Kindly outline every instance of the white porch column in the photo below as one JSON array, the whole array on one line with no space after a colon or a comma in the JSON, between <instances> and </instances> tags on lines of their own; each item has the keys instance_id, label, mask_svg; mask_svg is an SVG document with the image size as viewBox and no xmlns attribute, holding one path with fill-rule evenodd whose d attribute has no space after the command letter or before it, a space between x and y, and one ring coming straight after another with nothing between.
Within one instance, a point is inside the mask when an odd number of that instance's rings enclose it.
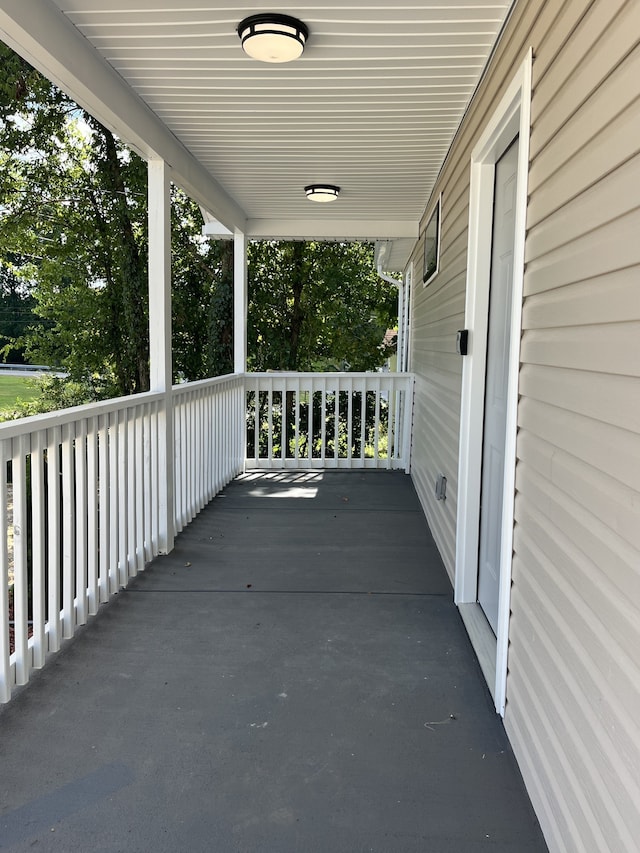
<instances>
[{"instance_id":1,"label":"white porch column","mask_svg":"<svg viewBox=\"0 0 640 853\"><path fill-rule=\"evenodd\" d=\"M234 322L233 337L234 359L234 373L246 373L247 355L247 311L248 307L247 284L247 241L245 233L237 232L234 235L234 279L233 283L234 293Z\"/></svg>"},{"instance_id":2,"label":"white porch column","mask_svg":"<svg viewBox=\"0 0 640 853\"><path fill-rule=\"evenodd\" d=\"M168 553L173 549L175 532L174 515L174 449L172 395L172 340L171 317L171 288L170 169L164 160L150 160L148 164L149 300L150 382L150 391L164 393L164 401L158 414L157 495L159 539L159 553Z\"/></svg>"}]
</instances>

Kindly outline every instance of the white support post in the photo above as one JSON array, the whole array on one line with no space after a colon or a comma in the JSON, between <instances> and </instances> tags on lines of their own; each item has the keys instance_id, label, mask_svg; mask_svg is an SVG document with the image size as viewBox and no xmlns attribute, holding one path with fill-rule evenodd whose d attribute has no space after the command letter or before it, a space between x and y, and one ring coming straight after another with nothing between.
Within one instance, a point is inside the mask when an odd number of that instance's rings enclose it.
<instances>
[{"instance_id":1,"label":"white support post","mask_svg":"<svg viewBox=\"0 0 640 853\"><path fill-rule=\"evenodd\" d=\"M149 332L150 354L150 391L164 393L164 402L158 414L158 483L159 553L168 553L173 549L175 532L174 513L174 495L172 375L171 286L170 177L169 165L162 160L150 160L148 164L149 267Z\"/></svg>"},{"instance_id":2,"label":"white support post","mask_svg":"<svg viewBox=\"0 0 640 853\"><path fill-rule=\"evenodd\" d=\"M246 235L238 231L234 235L234 327L233 337L234 357L234 373L246 373L247 345L247 308L248 304L247 287L247 244Z\"/></svg>"}]
</instances>

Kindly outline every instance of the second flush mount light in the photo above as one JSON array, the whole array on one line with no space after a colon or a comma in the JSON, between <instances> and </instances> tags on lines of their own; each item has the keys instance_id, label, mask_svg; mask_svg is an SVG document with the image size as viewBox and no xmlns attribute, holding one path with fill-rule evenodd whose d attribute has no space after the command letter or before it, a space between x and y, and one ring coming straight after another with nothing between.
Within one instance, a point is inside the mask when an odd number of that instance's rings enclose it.
<instances>
[{"instance_id":1,"label":"second flush mount light","mask_svg":"<svg viewBox=\"0 0 640 853\"><path fill-rule=\"evenodd\" d=\"M302 55L309 33L308 29L305 24L293 17L281 14L271 13L263 13L250 16L241 21L237 28L243 49L249 56L260 61L272 63L283 63L297 59Z\"/></svg>"},{"instance_id":2,"label":"second flush mount light","mask_svg":"<svg viewBox=\"0 0 640 853\"><path fill-rule=\"evenodd\" d=\"M340 192L340 187L334 185L324 184L313 184L307 186L304 188L307 198L312 201L323 203L334 201L337 199Z\"/></svg>"}]
</instances>

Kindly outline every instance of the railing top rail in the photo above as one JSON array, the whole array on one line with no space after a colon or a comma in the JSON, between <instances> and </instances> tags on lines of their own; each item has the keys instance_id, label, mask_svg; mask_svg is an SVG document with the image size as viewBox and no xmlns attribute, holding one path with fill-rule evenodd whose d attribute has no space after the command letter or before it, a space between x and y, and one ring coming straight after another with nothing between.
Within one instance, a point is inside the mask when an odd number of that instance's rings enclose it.
<instances>
[{"instance_id":1,"label":"railing top rail","mask_svg":"<svg viewBox=\"0 0 640 853\"><path fill-rule=\"evenodd\" d=\"M161 401L165 395L159 392L142 393L54 411L6 422L0 424L0 440L10 439L17 436L61 426L80 420L138 407L142 405ZM229 374L193 382L177 384L172 387L172 393L175 398L193 391L228 385L233 387L247 382L265 380L310 380L317 379L368 380L383 381L391 379L408 381L414 378L413 373L347 372L317 372L272 371L264 372Z\"/></svg>"},{"instance_id":2,"label":"railing top rail","mask_svg":"<svg viewBox=\"0 0 640 853\"><path fill-rule=\"evenodd\" d=\"M410 379L414 377L414 373L400 372L382 372L370 371L364 372L332 371L324 372L274 371L264 372L247 373L243 375L249 380L262 378L271 379L323 378L368 379L380 379L384 378L399 379Z\"/></svg>"},{"instance_id":3,"label":"railing top rail","mask_svg":"<svg viewBox=\"0 0 640 853\"><path fill-rule=\"evenodd\" d=\"M161 401L165 395L160 392L145 392L58 410L0 423L0 441L22 435L44 430L89 418L138 407L142 405ZM228 374L224 376L211 378L195 382L173 385L172 392L174 396L205 388L234 384L234 380L240 384L244 382L244 374Z\"/></svg>"},{"instance_id":4,"label":"railing top rail","mask_svg":"<svg viewBox=\"0 0 640 853\"><path fill-rule=\"evenodd\" d=\"M193 390L200 390L223 385L239 385L243 383L247 374L239 373L235 374L226 374L221 376L208 378L196 381L179 383L173 385L172 390L174 394L187 393Z\"/></svg>"},{"instance_id":5,"label":"railing top rail","mask_svg":"<svg viewBox=\"0 0 640 853\"><path fill-rule=\"evenodd\" d=\"M0 424L0 440L9 439L16 436L39 431L63 425L88 418L137 407L146 404L161 401L164 397L163 393L149 392L136 394L63 409L6 422Z\"/></svg>"}]
</instances>

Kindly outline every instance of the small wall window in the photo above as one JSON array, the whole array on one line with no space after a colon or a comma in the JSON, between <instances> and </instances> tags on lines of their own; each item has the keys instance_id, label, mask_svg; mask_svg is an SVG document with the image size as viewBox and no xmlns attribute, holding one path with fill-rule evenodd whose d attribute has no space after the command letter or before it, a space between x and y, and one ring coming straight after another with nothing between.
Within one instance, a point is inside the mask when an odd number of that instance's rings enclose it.
<instances>
[{"instance_id":1,"label":"small wall window","mask_svg":"<svg viewBox=\"0 0 640 853\"><path fill-rule=\"evenodd\" d=\"M425 229L424 240L424 258L423 285L428 285L438 272L439 268L440 242L441 197L441 194L432 212Z\"/></svg>"}]
</instances>

